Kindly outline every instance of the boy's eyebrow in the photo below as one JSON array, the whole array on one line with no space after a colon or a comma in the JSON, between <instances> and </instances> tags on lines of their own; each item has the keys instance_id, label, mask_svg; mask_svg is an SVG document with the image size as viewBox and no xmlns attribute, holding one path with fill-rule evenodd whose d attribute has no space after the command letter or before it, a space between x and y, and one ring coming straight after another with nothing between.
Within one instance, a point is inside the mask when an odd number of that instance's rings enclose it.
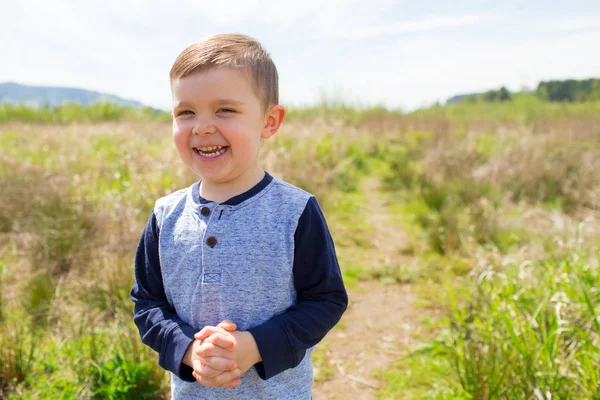
<instances>
[{"instance_id":1,"label":"boy's eyebrow","mask_svg":"<svg viewBox=\"0 0 600 400\"><path fill-rule=\"evenodd\" d=\"M174 103L173 108L185 107L189 107L190 105L186 102L185 101L181 102L177 101L179 102L175 102L175 105Z\"/></svg>"},{"instance_id":2,"label":"boy's eyebrow","mask_svg":"<svg viewBox=\"0 0 600 400\"><path fill-rule=\"evenodd\" d=\"M230 99L222 99L217 102L220 104L229 104L240 105L244 105L245 103L241 101Z\"/></svg>"}]
</instances>

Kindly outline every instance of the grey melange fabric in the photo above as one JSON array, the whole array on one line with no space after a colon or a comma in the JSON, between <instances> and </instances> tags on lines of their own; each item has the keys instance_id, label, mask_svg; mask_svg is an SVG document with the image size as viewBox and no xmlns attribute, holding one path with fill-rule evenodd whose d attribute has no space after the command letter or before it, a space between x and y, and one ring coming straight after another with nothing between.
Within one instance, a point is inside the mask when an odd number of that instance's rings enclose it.
<instances>
[{"instance_id":1,"label":"grey melange fabric","mask_svg":"<svg viewBox=\"0 0 600 400\"><path fill-rule=\"evenodd\" d=\"M224 319L234 320L240 330L246 330L262 323L294 304L296 296L293 277L294 235L298 221L310 197L309 193L274 178L261 192L237 205L200 204L198 192L190 188L178 191L157 201L154 209L159 230L159 254L165 293L168 301L182 320L199 330L206 325L216 325ZM236 399L311 399L313 372L310 349L297 367L282 372L267 380L261 379L253 367L241 377L243 385L234 389L205 387L195 382L186 382L172 374L172 400L211 399L219 400ZM210 217L203 217L200 212L201 207L210 207ZM206 244L209 237L217 239L213 248Z\"/></svg>"}]
</instances>

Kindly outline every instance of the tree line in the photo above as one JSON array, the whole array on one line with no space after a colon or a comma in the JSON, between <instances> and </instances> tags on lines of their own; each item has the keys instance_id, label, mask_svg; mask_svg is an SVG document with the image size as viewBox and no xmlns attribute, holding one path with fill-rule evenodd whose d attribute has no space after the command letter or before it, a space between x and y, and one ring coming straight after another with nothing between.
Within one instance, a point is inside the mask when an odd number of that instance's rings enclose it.
<instances>
[{"instance_id":1,"label":"tree line","mask_svg":"<svg viewBox=\"0 0 600 400\"><path fill-rule=\"evenodd\" d=\"M600 101L600 79L594 79L578 80L571 79L567 80L560 80L544 81L540 82L534 94L543 101L556 102L575 102ZM448 103L455 103L459 102L466 103L491 102L500 102L511 101L513 94L508 89L502 87L497 90L490 90L486 92L456 96L448 100Z\"/></svg>"},{"instance_id":2,"label":"tree line","mask_svg":"<svg viewBox=\"0 0 600 400\"><path fill-rule=\"evenodd\" d=\"M537 96L546 101L559 102L579 102L600 100L600 79L575 80L571 79L561 81L557 80L551 81L541 81L536 91Z\"/></svg>"}]
</instances>

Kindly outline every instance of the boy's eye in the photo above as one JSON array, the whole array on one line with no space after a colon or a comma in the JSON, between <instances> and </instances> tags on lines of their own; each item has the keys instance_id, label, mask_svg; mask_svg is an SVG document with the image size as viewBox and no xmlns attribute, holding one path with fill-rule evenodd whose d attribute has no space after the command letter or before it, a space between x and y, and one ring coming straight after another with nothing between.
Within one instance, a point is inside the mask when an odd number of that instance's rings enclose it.
<instances>
[{"instance_id":1,"label":"boy's eye","mask_svg":"<svg viewBox=\"0 0 600 400\"><path fill-rule=\"evenodd\" d=\"M216 112L227 113L233 113L236 111L230 108L221 108Z\"/></svg>"},{"instance_id":2,"label":"boy's eye","mask_svg":"<svg viewBox=\"0 0 600 400\"><path fill-rule=\"evenodd\" d=\"M177 115L179 116L184 115L189 115L194 113L190 110L182 110L184 111L180 111Z\"/></svg>"}]
</instances>

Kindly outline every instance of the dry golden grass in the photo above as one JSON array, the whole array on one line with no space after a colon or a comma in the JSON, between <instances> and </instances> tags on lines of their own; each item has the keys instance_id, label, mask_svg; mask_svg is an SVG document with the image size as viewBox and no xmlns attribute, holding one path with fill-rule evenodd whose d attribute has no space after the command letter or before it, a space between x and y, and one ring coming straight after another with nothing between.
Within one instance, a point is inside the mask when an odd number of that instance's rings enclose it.
<instances>
[{"instance_id":1,"label":"dry golden grass","mask_svg":"<svg viewBox=\"0 0 600 400\"><path fill-rule=\"evenodd\" d=\"M458 254L476 265L483 252L488 260L493 251L524 259L543 258L551 247L558 255L571 234L587 246L597 243L597 214L600 200L600 119L593 117L574 117L546 123L537 121L528 124L515 120L454 119L444 115L427 116L391 114L366 115L358 123L348 124L336 119L292 119L275 138L265 142L262 154L264 169L315 194L327 212L343 259L346 246L355 246L346 254L355 254L363 244L359 240L369 224L353 214L353 203L347 200L360 201L360 182L364 176L377 176L395 194L400 212L415 225L414 251L417 258L429 253ZM69 343L85 343L101 331L107 351L93 359L90 344L82 344L82 369L108 363L107 358L138 342L132 323L129 290L133 282L132 261L139 236L156 198L189 185L196 179L181 163L172 144L169 122L130 122L91 124L45 125L6 123L0 126L0 326L1 386L31 390L44 398L40 388L35 388L37 370L27 378L29 339L20 341L16 326L21 326L27 336L42 344L35 348L34 360L57 352ZM156 369L152 352L140 348L136 361L151 360L152 383L164 388L164 374ZM72 372L66 373L65 385L84 386L88 392L95 389ZM62 362L72 363L77 357L69 354ZM122 336L131 340L121 343L112 339ZM587 231L575 230L584 220ZM544 238L534 243L529 237Z\"/></svg>"}]
</instances>

